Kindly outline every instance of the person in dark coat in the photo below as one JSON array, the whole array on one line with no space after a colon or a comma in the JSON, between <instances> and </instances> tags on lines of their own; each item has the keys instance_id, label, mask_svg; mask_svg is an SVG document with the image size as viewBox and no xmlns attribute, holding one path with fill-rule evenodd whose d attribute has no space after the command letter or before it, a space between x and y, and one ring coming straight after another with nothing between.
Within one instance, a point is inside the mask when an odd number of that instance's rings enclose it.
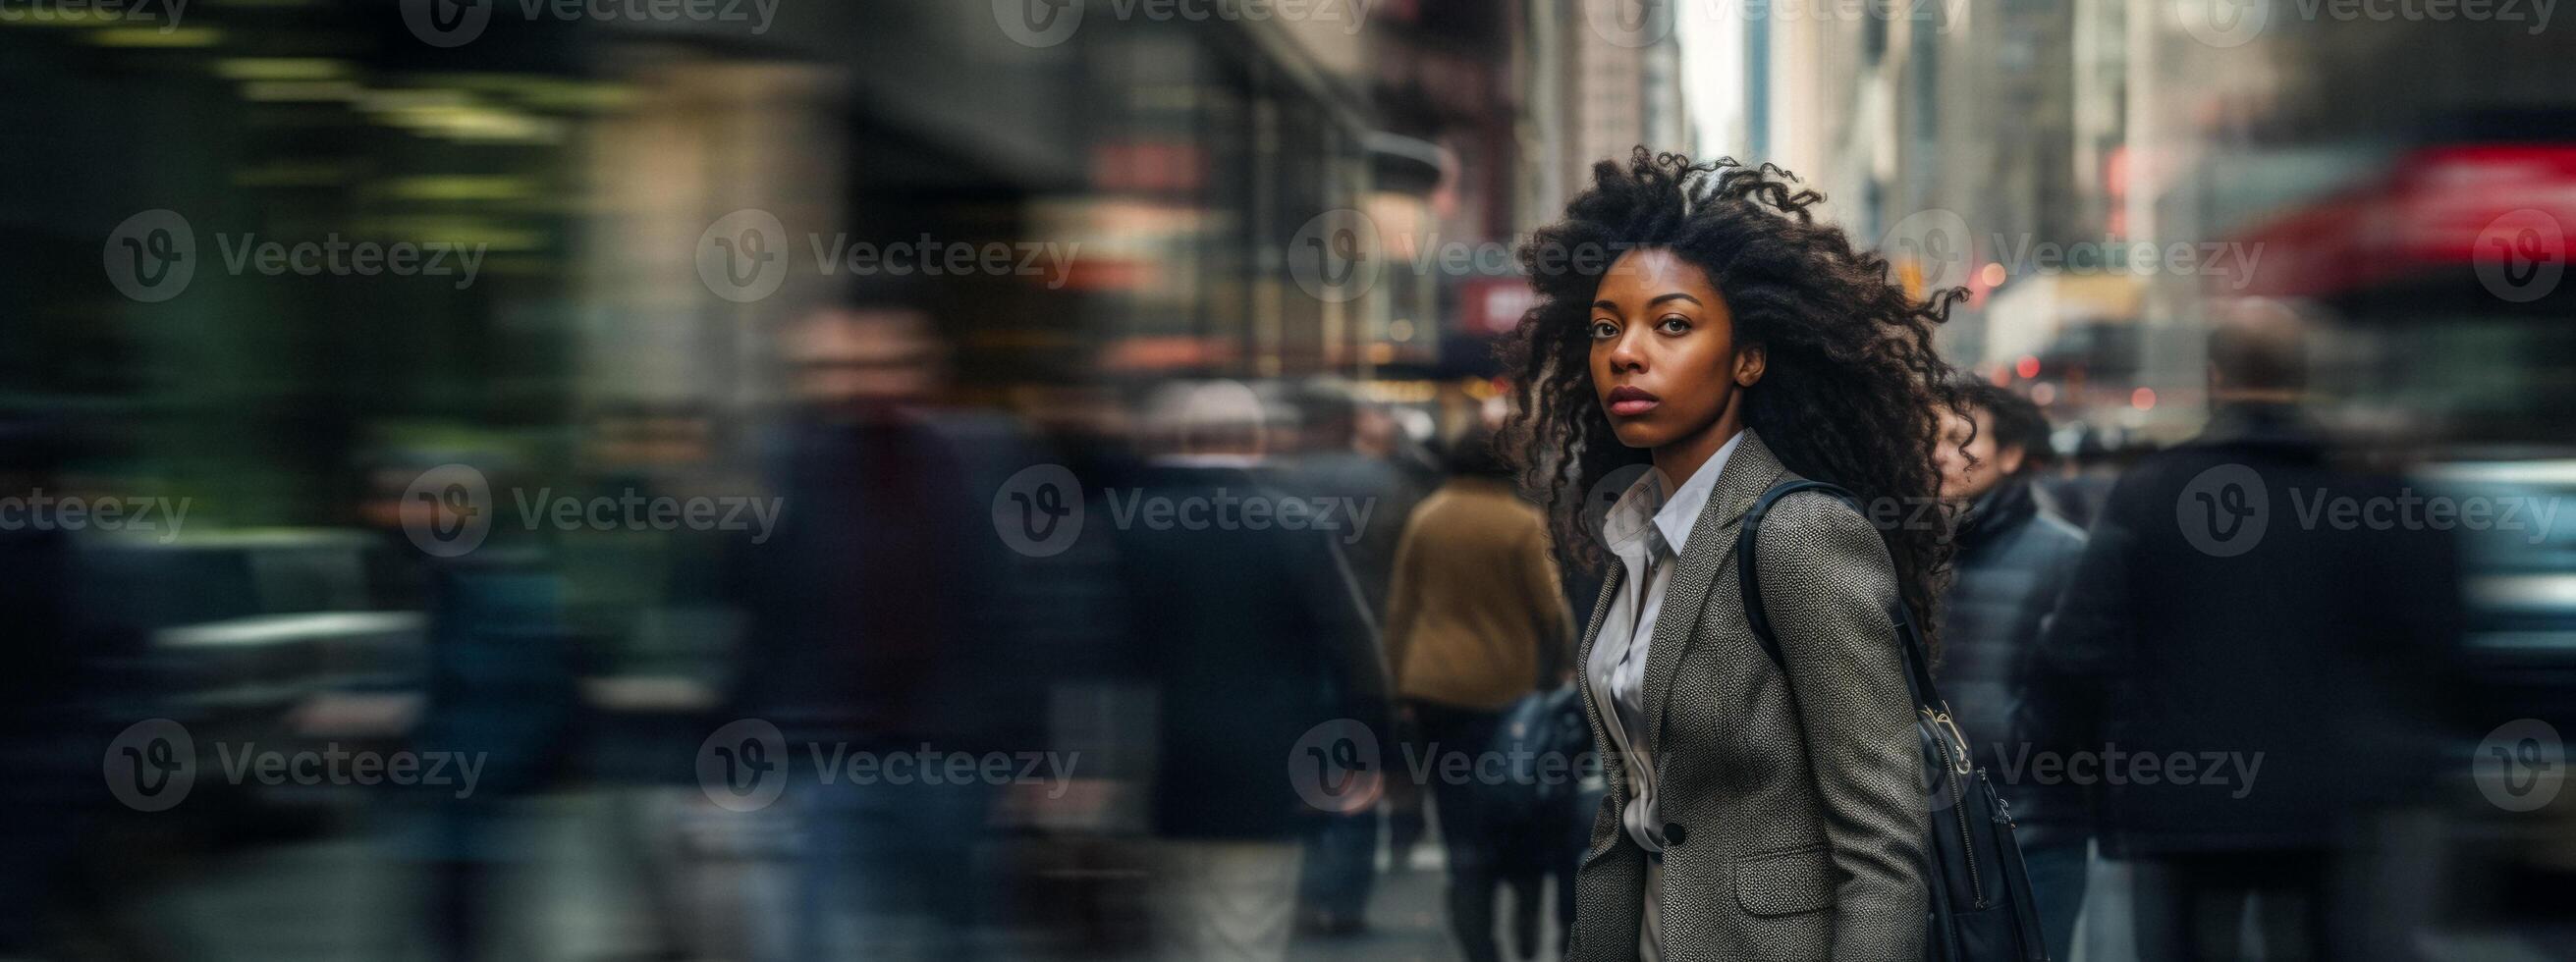
<instances>
[{"instance_id":1,"label":"person in dark coat","mask_svg":"<svg viewBox=\"0 0 2576 962\"><path fill-rule=\"evenodd\" d=\"M2135 923L2141 959L2237 958L2247 901L2260 892L2259 935L2271 959L2352 957L2360 948L2330 944L2330 933L2354 927L2329 897L2336 853L2357 818L2427 783L2436 759L2430 749L2442 691L2431 686L2462 628L2458 568L2448 533L2422 524L2336 526L2303 509L2326 498L2394 502L2406 493L2397 480L2340 468L2329 445L2296 407L2303 385L2304 330L2288 310L2259 304L2221 320L2209 344L2211 421L2200 437L2142 460L2110 493L2068 593L2028 664L2019 722L2025 737L2068 758L2065 777L2095 780L2103 790L2105 852L2136 862Z\"/></svg>"},{"instance_id":2,"label":"person in dark coat","mask_svg":"<svg viewBox=\"0 0 2576 962\"><path fill-rule=\"evenodd\" d=\"M101 656L83 648L77 634L75 547L65 530L20 522L0 527L0 609L7 610L10 626L0 634L9 668L0 684L0 770L11 789L0 797L0 957L37 957L53 949L69 902L95 915L103 894L80 878L81 849L98 821L86 802L98 796L100 748L115 729L99 732L82 720L96 709ZM58 486L58 472L68 451L59 427L11 415L0 419L0 497L20 502Z\"/></svg>"},{"instance_id":3,"label":"person in dark coat","mask_svg":"<svg viewBox=\"0 0 2576 962\"><path fill-rule=\"evenodd\" d=\"M1250 523L1250 513L1226 514L1218 505L1285 498L1261 477L1262 417L1259 400L1241 384L1216 382L1166 388L1149 413L1154 454L1137 474L1119 539L1119 561L1134 610L1134 658L1160 705L1157 774L1151 796L1154 828L1163 845L1160 934L1166 956L1189 959L1276 959L1285 955L1301 862L1300 835L1311 820L1324 815L1290 777L1300 742L1327 723L1345 718L1374 733L1386 730L1385 678L1334 550L1334 532ZM1383 769L1352 766L1318 778L1381 779ZM1353 782L1345 794L1354 812L1377 795ZM1167 523L1154 505L1174 506Z\"/></svg>"},{"instance_id":4,"label":"person in dark coat","mask_svg":"<svg viewBox=\"0 0 2576 962\"><path fill-rule=\"evenodd\" d=\"M2003 780L1999 786L2019 823L2016 835L2030 873L2050 958L2066 959L2085 892L2090 830L2083 787L2009 777L2024 771L2028 747L2006 741L2014 696L2012 684L2018 665L2036 643L2045 618L2054 609L2085 542L2082 532L2039 503L2031 481L2050 461L2047 422L2036 406L2015 393L1984 381L1971 379L1953 386L1972 418L1944 408L1945 434L1937 452L1943 472L1941 498L1955 512L1953 576L1943 601L1946 656L1937 671L1957 724L1982 757L1979 763Z\"/></svg>"},{"instance_id":5,"label":"person in dark coat","mask_svg":"<svg viewBox=\"0 0 2576 962\"><path fill-rule=\"evenodd\" d=\"M927 313L895 302L816 311L784 332L798 403L769 452L766 475L781 504L774 536L735 543L724 590L748 616L738 682L722 717L768 720L798 757L814 746L887 761L882 777L827 777L816 767L791 763L783 801L802 833L786 937L763 951L782 958L895 957L907 948L946 959L974 958L974 928L985 923L996 889L984 855L999 786L984 778L915 777L896 765L910 755L926 766L1030 745L1037 700L1019 686L1030 654L1010 649L1008 592L1013 582L978 491L978 445L989 445L965 413L942 406L948 378L945 346Z\"/></svg>"}]
</instances>

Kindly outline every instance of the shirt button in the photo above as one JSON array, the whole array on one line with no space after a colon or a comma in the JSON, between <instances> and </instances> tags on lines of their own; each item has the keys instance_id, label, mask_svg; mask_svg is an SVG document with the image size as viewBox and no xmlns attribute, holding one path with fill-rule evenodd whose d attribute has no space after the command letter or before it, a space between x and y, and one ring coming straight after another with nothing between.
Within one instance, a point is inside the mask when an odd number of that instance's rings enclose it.
<instances>
[{"instance_id":1,"label":"shirt button","mask_svg":"<svg viewBox=\"0 0 2576 962\"><path fill-rule=\"evenodd\" d=\"M1685 843L1688 833L1685 825L1677 822L1670 822L1665 825L1663 829L1664 844L1668 847L1680 846Z\"/></svg>"}]
</instances>

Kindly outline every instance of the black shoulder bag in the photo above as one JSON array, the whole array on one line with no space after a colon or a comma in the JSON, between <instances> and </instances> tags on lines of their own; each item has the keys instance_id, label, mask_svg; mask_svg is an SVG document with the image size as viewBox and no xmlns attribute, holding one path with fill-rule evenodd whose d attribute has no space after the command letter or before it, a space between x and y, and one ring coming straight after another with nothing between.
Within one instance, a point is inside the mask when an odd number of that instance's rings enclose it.
<instances>
[{"instance_id":1,"label":"black shoulder bag","mask_svg":"<svg viewBox=\"0 0 2576 962\"><path fill-rule=\"evenodd\" d=\"M2047 962L2046 950L2009 808L1993 789L1984 771L1975 767L1967 744L1935 687L1916 626L1901 598L1890 613L1906 663L1909 690L1917 709L1917 729L1931 793L1932 826L1926 844L1929 891L1927 957L1932 962ZM1756 541L1763 516L1782 498L1804 491L1820 491L1861 509L1857 499L1846 490L1822 481L1786 481L1767 490L1748 511L1740 530L1737 547L1740 588L1749 625L1773 661L1787 674L1787 664L1766 616L1756 568Z\"/></svg>"}]
</instances>

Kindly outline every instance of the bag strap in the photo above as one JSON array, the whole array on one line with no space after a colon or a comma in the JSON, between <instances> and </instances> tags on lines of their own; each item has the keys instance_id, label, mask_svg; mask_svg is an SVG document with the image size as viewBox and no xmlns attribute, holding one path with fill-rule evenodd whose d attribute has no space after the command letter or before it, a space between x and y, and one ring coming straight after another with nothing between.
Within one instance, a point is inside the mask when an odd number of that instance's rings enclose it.
<instances>
[{"instance_id":1,"label":"bag strap","mask_svg":"<svg viewBox=\"0 0 2576 962\"><path fill-rule=\"evenodd\" d=\"M1768 655L1785 675L1789 668L1768 618L1760 587L1756 544L1763 518L1783 498L1806 491L1817 491L1834 497L1858 511L1862 509L1857 497L1844 488L1822 481L1795 479L1776 484L1763 493L1747 512L1739 528L1737 543L1739 587L1748 624ZM1895 626L1906 664L1909 686L1918 708L1947 711L1944 703L1935 687L1916 627L1901 595L1888 614Z\"/></svg>"}]
</instances>

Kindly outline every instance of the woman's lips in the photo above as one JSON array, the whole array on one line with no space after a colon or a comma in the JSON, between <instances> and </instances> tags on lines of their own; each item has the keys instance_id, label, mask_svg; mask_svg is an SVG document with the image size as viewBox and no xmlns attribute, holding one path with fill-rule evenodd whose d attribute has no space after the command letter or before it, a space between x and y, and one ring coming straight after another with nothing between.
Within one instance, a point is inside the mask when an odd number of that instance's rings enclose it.
<instances>
[{"instance_id":1,"label":"woman's lips","mask_svg":"<svg viewBox=\"0 0 2576 962\"><path fill-rule=\"evenodd\" d=\"M1606 398L1609 413L1620 416L1640 416L1660 405L1660 400L1656 395L1635 387L1621 386L1613 389Z\"/></svg>"}]
</instances>

